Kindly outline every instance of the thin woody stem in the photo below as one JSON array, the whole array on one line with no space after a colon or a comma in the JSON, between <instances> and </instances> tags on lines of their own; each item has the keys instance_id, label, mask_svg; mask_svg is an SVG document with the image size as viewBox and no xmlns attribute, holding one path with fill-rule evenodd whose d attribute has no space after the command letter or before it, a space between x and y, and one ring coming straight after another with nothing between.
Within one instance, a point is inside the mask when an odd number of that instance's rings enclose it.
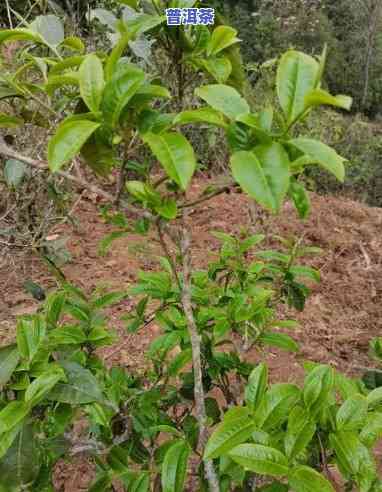
<instances>
[{"instance_id":1,"label":"thin woody stem","mask_svg":"<svg viewBox=\"0 0 382 492\"><path fill-rule=\"evenodd\" d=\"M199 426L199 431L198 450L202 455L208 438L206 423L205 397L202 379L201 348L201 338L198 331L194 316L192 307L191 290L191 235L183 216L183 222L181 232L181 239L180 243L182 259L183 277L183 283L181 297L182 304L186 318L191 341L194 378L194 392L196 416ZM204 460L205 474L211 492L219 492L219 486L218 479L213 464L212 460Z\"/></svg>"},{"instance_id":2,"label":"thin woody stem","mask_svg":"<svg viewBox=\"0 0 382 492\"><path fill-rule=\"evenodd\" d=\"M225 185L204 196L201 196L191 202L185 203L180 206L180 208L188 208L193 207L211 199L214 197L224 193L229 193L231 190L231 188L235 188L240 186L233 182Z\"/></svg>"},{"instance_id":3,"label":"thin woody stem","mask_svg":"<svg viewBox=\"0 0 382 492\"><path fill-rule=\"evenodd\" d=\"M18 160L28 164L28 165L41 171L49 171L48 164L46 161L34 159L19 153L7 145L0 136L0 155ZM89 182L82 177L73 175L68 172L59 170L54 173L57 176L62 177L80 187L86 189L99 196L113 203L114 203L114 196ZM121 209L135 216L148 219L152 221L156 218L148 211L139 209L124 201L121 205ZM166 232L170 235L170 227L166 225Z\"/></svg>"},{"instance_id":4,"label":"thin woody stem","mask_svg":"<svg viewBox=\"0 0 382 492\"><path fill-rule=\"evenodd\" d=\"M35 159L25 156L14 150L5 144L4 140L0 136L0 155L18 160L23 162L34 168L44 171L48 171L48 164L44 161ZM112 195L104 191L98 187L89 183L84 179L80 177L76 177L69 173L64 171L57 171L55 174L75 183L76 184L91 191L104 198L112 201L113 199Z\"/></svg>"},{"instance_id":5,"label":"thin woody stem","mask_svg":"<svg viewBox=\"0 0 382 492\"><path fill-rule=\"evenodd\" d=\"M41 171L49 171L48 164L46 161L34 159L19 153L8 146L0 135L0 155L21 161ZM113 195L90 183L80 176L74 176L67 172L59 170L54 173L54 174L72 182L79 187L84 188L112 203L115 201ZM144 218L153 222L157 220L157 218L147 210L137 208L131 205L128 201L121 201L119 209L138 218ZM168 224L162 224L162 229L171 239L177 245L178 235L177 230Z\"/></svg>"},{"instance_id":6,"label":"thin woody stem","mask_svg":"<svg viewBox=\"0 0 382 492\"><path fill-rule=\"evenodd\" d=\"M159 239L160 244L170 264L173 275L180 290L182 288L181 284L176 267L175 263L169 249L164 236L163 225L159 219L156 223Z\"/></svg>"},{"instance_id":7,"label":"thin woody stem","mask_svg":"<svg viewBox=\"0 0 382 492\"><path fill-rule=\"evenodd\" d=\"M319 433L317 434L320 448L322 462L323 470L329 480L333 486L336 491L336 492L340 492L340 491L339 487L332 474L328 466L326 454L325 449L322 442L320 434Z\"/></svg>"}]
</instances>

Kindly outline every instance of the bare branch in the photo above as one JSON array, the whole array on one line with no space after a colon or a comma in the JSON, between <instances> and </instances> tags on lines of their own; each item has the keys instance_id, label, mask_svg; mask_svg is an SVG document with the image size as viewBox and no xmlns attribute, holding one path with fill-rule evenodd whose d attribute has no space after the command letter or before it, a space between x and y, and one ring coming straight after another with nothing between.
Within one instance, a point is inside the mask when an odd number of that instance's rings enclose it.
<instances>
[{"instance_id":1,"label":"bare branch","mask_svg":"<svg viewBox=\"0 0 382 492\"><path fill-rule=\"evenodd\" d=\"M42 171L48 171L48 165L45 161L33 159L18 152L7 146L3 139L0 136L0 155L21 161L33 167ZM64 178L106 199L112 201L113 199L112 195L108 193L96 186L87 182L86 180L80 177L73 176L73 175L64 171L57 171L55 174Z\"/></svg>"}]
</instances>

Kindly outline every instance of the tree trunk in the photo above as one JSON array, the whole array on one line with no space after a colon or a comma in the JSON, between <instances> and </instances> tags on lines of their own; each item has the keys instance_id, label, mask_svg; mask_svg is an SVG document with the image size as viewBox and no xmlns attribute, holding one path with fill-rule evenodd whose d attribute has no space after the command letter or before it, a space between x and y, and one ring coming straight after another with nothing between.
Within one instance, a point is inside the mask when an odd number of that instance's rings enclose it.
<instances>
[{"instance_id":1,"label":"tree trunk","mask_svg":"<svg viewBox=\"0 0 382 492\"><path fill-rule=\"evenodd\" d=\"M369 89L370 77L370 68L371 64L374 45L378 25L380 20L382 9L382 0L376 0L372 1L368 9L368 19L369 23L367 40L366 53L365 65L364 74L364 86L361 107L362 110L365 110L366 106Z\"/></svg>"},{"instance_id":2,"label":"tree trunk","mask_svg":"<svg viewBox=\"0 0 382 492\"><path fill-rule=\"evenodd\" d=\"M191 341L194 378L194 392L196 412L196 416L199 426L199 431L198 450L202 455L208 438L206 424L206 419L205 398L202 377L201 350L201 340L194 317L191 298L191 256L190 252L191 242L191 235L187 225L184 220L181 233L181 247L183 274L183 281L181 297L182 303L186 318ZM219 484L213 464L212 460L204 460L205 474L211 492L219 492Z\"/></svg>"}]
</instances>

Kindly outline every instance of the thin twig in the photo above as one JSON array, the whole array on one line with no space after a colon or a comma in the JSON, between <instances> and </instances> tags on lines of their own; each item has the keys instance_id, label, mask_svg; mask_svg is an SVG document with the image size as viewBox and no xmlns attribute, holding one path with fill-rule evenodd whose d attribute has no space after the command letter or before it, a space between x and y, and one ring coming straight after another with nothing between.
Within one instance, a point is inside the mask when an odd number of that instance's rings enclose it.
<instances>
[{"instance_id":1,"label":"thin twig","mask_svg":"<svg viewBox=\"0 0 382 492\"><path fill-rule=\"evenodd\" d=\"M4 140L0 136L0 154L4 156L12 158L23 162L29 165L34 168L44 171L48 171L48 164L44 161L39 160L35 159L25 156L14 150L5 144ZM113 199L112 195L102 190L96 186L89 183L82 178L73 176L73 175L64 171L56 171L55 174L73 182L109 200Z\"/></svg>"},{"instance_id":2,"label":"thin twig","mask_svg":"<svg viewBox=\"0 0 382 492\"><path fill-rule=\"evenodd\" d=\"M13 29L13 25L11 15L9 3L9 0L6 0L6 5L7 13L10 29Z\"/></svg>"},{"instance_id":3,"label":"thin twig","mask_svg":"<svg viewBox=\"0 0 382 492\"><path fill-rule=\"evenodd\" d=\"M44 161L31 158L21 154L5 144L4 140L0 136L0 155L12 158L23 162L41 171L48 171L48 164ZM103 190L97 186L90 183L84 179L64 171L59 170L55 172L55 176L60 176L74 183L82 188L84 188L101 197L111 202L114 202L114 196ZM149 212L145 210L138 209L125 202L122 208L133 215L146 218L150 220L154 220L154 216Z\"/></svg>"},{"instance_id":4,"label":"thin twig","mask_svg":"<svg viewBox=\"0 0 382 492\"><path fill-rule=\"evenodd\" d=\"M366 265L365 271L366 269L366 271L371 269L371 262L370 257L367 252L365 248L361 242L360 245L360 249L364 257Z\"/></svg>"},{"instance_id":5,"label":"thin twig","mask_svg":"<svg viewBox=\"0 0 382 492\"><path fill-rule=\"evenodd\" d=\"M382 370L372 367L360 366L356 365L352 365L351 368L356 370L370 372L374 372L380 374L382 374Z\"/></svg>"},{"instance_id":6,"label":"thin twig","mask_svg":"<svg viewBox=\"0 0 382 492\"><path fill-rule=\"evenodd\" d=\"M180 206L180 208L190 208L209 200L216 196L220 195L221 194L230 192L232 187L236 187L240 186L232 182L219 188L211 193L200 197L191 202L185 203Z\"/></svg>"},{"instance_id":7,"label":"thin twig","mask_svg":"<svg viewBox=\"0 0 382 492\"><path fill-rule=\"evenodd\" d=\"M118 353L124 348L131 343L131 339L127 338L123 342L119 344L117 348L110 353L105 356L103 360L105 361L109 359ZM144 329L148 326L154 321L156 313L150 317L146 320L140 329Z\"/></svg>"}]
</instances>

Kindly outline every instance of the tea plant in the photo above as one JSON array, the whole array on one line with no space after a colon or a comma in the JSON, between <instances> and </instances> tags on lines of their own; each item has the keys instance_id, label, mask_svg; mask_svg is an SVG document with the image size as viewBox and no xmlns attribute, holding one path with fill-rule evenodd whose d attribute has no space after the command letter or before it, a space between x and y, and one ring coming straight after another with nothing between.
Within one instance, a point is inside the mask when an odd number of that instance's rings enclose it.
<instances>
[{"instance_id":1,"label":"tea plant","mask_svg":"<svg viewBox=\"0 0 382 492\"><path fill-rule=\"evenodd\" d=\"M370 389L374 389L382 386L382 370L378 368L374 369L370 369L364 374L363 379L366 386ZM379 366L381 366L382 358L382 339L379 337L370 341L370 354L373 359L378 362Z\"/></svg>"},{"instance_id":2,"label":"tea plant","mask_svg":"<svg viewBox=\"0 0 382 492\"><path fill-rule=\"evenodd\" d=\"M299 179L306 167L316 163L343 181L345 160L323 142L298 135L296 124L323 103L348 110L352 101L345 96L332 96L321 88L326 54L317 59L296 51L287 51L279 61L276 86L280 108L267 107L254 114L240 84L242 72L233 53L239 38L230 26L166 27L163 12L168 2L141 2L146 10L141 11L137 2L128 2L134 13L115 21L118 39L111 52L84 53L84 44L77 38L66 38L57 18L40 17L27 27L0 32L0 41L23 40L20 57L28 62L14 73L3 76L4 87L22 100L22 104L41 105L61 119L48 145L47 162L50 171L96 193L109 203L102 213L119 228L100 245L103 251L134 227L137 232L155 234L163 250L161 272L142 272L130 295L140 296L134 311L124 316L129 330L136 331L156 320L164 332L148 348L149 368L138 378L120 369L107 370L94 349L111 341L100 309L120 298L121 294L92 299L65 283L37 315L19 320L16 346L2 348L0 367L3 400L0 417L2 488L52 490L51 475L57 457L88 451L97 465L97 478L90 490L110 490L118 480L127 490L183 491L188 486L193 490L254 490L258 483L270 491L334 491L329 464L336 463L349 489L355 484L364 492L382 490L370 449L382 432L379 409L381 396L321 365L309 372L302 390L293 385L268 385L265 365L255 367L244 358L248 350L269 345L296 351L297 343L279 328L293 328L293 320L278 320L276 308L283 302L302 311L309 291L302 278L318 281L318 272L299 263L299 258L317 250L304 246L301 240L283 241L282 251L258 250L264 236L257 234L238 238L216 231L215 235L222 243L218 258L204 270L194 272L191 259L192 242L189 212L216 195L240 188L270 213L278 213L286 199L292 200L301 218L309 216L309 196ZM231 178L221 187L208 186L197 198L188 191L197 167L194 149L179 128L190 124L212 125L224 130L231 153ZM144 33L152 33L174 61L178 84L175 95L177 111L168 114L162 100L172 98L168 89L125 56L131 43ZM114 168L133 168L138 178L129 181L124 173L115 195L64 168L78 155L97 175L108 176ZM201 106L183 108L186 66L215 80L194 90ZM0 153L45 170L47 164L21 155L2 142ZM72 423L79 418L87 420L86 443L77 441ZM131 155L143 145L151 152L149 162L131 161ZM33 466L23 466L24 450L33 453ZM200 2L183 0L170 5L190 7ZM1 120L16 123L15 116L3 114ZM343 403L334 399L335 388L340 390ZM219 405L216 392L220 392L226 402ZM209 438L211 425L221 422ZM79 55L69 56L68 49L78 50ZM282 482L266 483L276 475ZM116 203L120 211L112 213ZM159 177L155 163L160 163Z\"/></svg>"}]
</instances>

